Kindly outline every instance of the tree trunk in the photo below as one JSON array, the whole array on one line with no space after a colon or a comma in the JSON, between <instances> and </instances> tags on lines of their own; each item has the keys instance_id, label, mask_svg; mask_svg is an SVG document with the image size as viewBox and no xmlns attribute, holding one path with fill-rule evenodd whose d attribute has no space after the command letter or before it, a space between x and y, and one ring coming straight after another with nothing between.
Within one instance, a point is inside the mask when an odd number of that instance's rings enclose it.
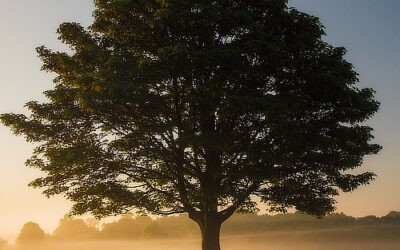
<instances>
[{"instance_id":1,"label":"tree trunk","mask_svg":"<svg viewBox=\"0 0 400 250\"><path fill-rule=\"evenodd\" d=\"M221 221L215 216L206 215L200 220L199 225L201 230L202 240L202 250L220 250L220 244L219 240L220 236Z\"/></svg>"}]
</instances>

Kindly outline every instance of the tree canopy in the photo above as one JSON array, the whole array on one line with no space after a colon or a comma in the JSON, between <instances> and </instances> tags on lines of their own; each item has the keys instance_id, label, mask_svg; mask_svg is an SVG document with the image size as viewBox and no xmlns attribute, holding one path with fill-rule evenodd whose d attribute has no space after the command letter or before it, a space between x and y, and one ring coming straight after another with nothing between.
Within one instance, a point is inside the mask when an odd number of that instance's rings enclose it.
<instances>
[{"instance_id":1,"label":"tree canopy","mask_svg":"<svg viewBox=\"0 0 400 250\"><path fill-rule=\"evenodd\" d=\"M32 182L30 186L44 188L45 195L63 194L75 203L71 212L78 214L89 212L99 217L128 212L135 208L138 212L165 215L185 212L203 228L215 222L217 227L236 211L254 211L256 207L255 197L268 204L271 210L283 211L290 207L319 217L334 210L335 196L341 191L350 191L374 178L374 173L353 174L345 172L361 166L364 156L378 153L380 146L372 143L372 128L362 124L380 108L372 89L357 86L358 79L352 65L344 58L346 50L342 47L334 47L323 41L324 29L318 18L288 7L286 0L221 1L153 0L141 1L119 0L95 0L94 24L86 29L77 23L62 23L58 30L62 42L70 46L72 53L56 52L43 46L37 49L45 71L56 73L54 88L45 92L48 102L42 103L32 101L25 104L32 114L3 114L0 119L17 134L24 135L28 141L38 143L32 157L26 164L43 170L47 175Z\"/></svg>"},{"instance_id":2,"label":"tree canopy","mask_svg":"<svg viewBox=\"0 0 400 250\"><path fill-rule=\"evenodd\" d=\"M16 243L22 245L26 244L39 243L43 242L45 239L45 233L43 230L37 223L33 222L29 222L25 224L24 224L17 239L16 238Z\"/></svg>"},{"instance_id":3,"label":"tree canopy","mask_svg":"<svg viewBox=\"0 0 400 250\"><path fill-rule=\"evenodd\" d=\"M97 237L99 233L96 227L92 227L86 222L82 219L72 219L70 215L65 215L60 221L58 226L53 233L53 237L58 240L65 240L74 239L75 241L86 240L92 239Z\"/></svg>"}]
</instances>

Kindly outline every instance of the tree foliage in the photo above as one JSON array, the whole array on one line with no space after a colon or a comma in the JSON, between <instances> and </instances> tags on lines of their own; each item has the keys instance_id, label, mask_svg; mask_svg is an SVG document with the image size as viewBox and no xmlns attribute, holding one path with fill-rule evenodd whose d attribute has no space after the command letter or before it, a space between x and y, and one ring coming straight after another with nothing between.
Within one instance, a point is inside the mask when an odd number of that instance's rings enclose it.
<instances>
[{"instance_id":1,"label":"tree foliage","mask_svg":"<svg viewBox=\"0 0 400 250\"><path fill-rule=\"evenodd\" d=\"M373 129L361 124L378 110L379 104L374 98L372 89L357 87L357 74L350 63L344 59L346 49L323 42L324 29L317 18L288 7L286 0L220 1L153 0L141 1L119 0L95 0L94 24L87 29L76 23L62 23L58 30L62 42L70 46L72 53L56 52L43 46L37 49L45 71L56 73L54 88L44 93L49 101L44 103L32 101L26 104L32 115L2 114L2 122L31 142L39 143L27 165L43 170L47 175L32 182L30 186L42 188L47 196L62 194L75 203L72 210L75 215L90 212L99 217L127 212L136 209L141 212L163 215L186 213L199 223L207 216L221 223L236 211L255 211L256 205L253 198L257 196L273 210L283 211L290 206L318 217L334 210L334 198L339 190L350 191L374 178L374 173L351 174L346 171L360 167L364 156L377 153L381 146L371 143Z\"/></svg>"},{"instance_id":2,"label":"tree foliage","mask_svg":"<svg viewBox=\"0 0 400 250\"><path fill-rule=\"evenodd\" d=\"M36 223L32 222L27 222L29 223L24 224L17 239L16 238L16 243L21 245L28 244L42 243L45 239L45 233L41 227Z\"/></svg>"},{"instance_id":3,"label":"tree foliage","mask_svg":"<svg viewBox=\"0 0 400 250\"><path fill-rule=\"evenodd\" d=\"M142 236L144 228L150 223L152 222L151 218L144 216L138 216L135 219L131 213L129 213L122 216L118 221L104 224L102 228L102 232L105 238L110 239L138 239Z\"/></svg>"},{"instance_id":4,"label":"tree foliage","mask_svg":"<svg viewBox=\"0 0 400 250\"><path fill-rule=\"evenodd\" d=\"M58 240L66 240L73 239L76 241L87 240L95 238L99 235L99 231L95 228L91 227L82 219L75 219L69 216L70 215L65 215L60 221L58 226L53 233L53 237Z\"/></svg>"}]
</instances>

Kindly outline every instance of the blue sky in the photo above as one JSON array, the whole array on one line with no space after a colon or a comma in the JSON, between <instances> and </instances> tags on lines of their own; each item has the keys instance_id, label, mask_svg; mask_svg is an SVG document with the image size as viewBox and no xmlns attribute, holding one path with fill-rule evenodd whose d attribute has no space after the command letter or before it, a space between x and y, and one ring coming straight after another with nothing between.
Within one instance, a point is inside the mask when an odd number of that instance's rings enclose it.
<instances>
[{"instance_id":1,"label":"blue sky","mask_svg":"<svg viewBox=\"0 0 400 250\"><path fill-rule=\"evenodd\" d=\"M355 215L376 214L380 215L386 211L393 210L400 210L400 184L399 180L400 174L399 162L400 156L400 67L400 18L398 14L400 7L400 1L390 0L291 0L289 4L302 11L319 17L326 29L327 35L324 39L335 46L344 46L348 51L346 58L352 63L359 74L360 81L359 86L373 88L377 91L376 97L381 103L380 112L368 122L375 130L376 141L384 147L379 155L366 158L363 169L375 171L378 175L377 180L370 185L359 189L352 193L339 197L338 210Z\"/></svg>"},{"instance_id":2,"label":"blue sky","mask_svg":"<svg viewBox=\"0 0 400 250\"><path fill-rule=\"evenodd\" d=\"M399 166L400 158L400 83L400 14L400 0L291 0L289 4L302 11L318 16L326 28L325 40L336 46L345 46L348 50L347 59L354 64L355 69L360 75L360 87L373 87L377 92L376 97L382 104L380 112L368 122L375 130L376 141L385 148L378 156L367 157L362 170L372 170L378 174L377 180L370 185L339 197L338 210L354 216L364 216L370 214L383 215L392 210L400 210L400 170ZM57 40L56 29L61 22L70 21L80 22L85 26L91 25L92 0L17 0L2 0L0 10L0 113L9 112L26 112L22 107L28 100L44 100L41 92L52 87L52 75L40 71L41 63L35 52L35 47L45 44L56 51L67 49ZM57 225L59 220L68 210L70 204L61 197L46 199L41 195L39 190L34 190L25 186L35 177L40 176L40 172L25 167L24 162L29 156L33 146L25 142L23 138L13 136L9 129L0 125L0 156L2 160L0 166L0 237L12 238L26 221L36 221L50 233Z\"/></svg>"}]
</instances>

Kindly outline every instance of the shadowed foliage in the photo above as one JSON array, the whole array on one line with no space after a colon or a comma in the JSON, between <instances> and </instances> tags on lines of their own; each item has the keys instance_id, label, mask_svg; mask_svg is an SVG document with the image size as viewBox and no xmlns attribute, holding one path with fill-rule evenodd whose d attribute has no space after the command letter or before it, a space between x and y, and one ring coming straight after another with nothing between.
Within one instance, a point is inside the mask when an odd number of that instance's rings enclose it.
<instances>
[{"instance_id":1,"label":"shadowed foliage","mask_svg":"<svg viewBox=\"0 0 400 250\"><path fill-rule=\"evenodd\" d=\"M58 240L68 240L73 239L76 241L93 239L94 238L98 238L99 232L96 228L91 228L84 220L80 219L74 219L69 216L70 215L65 215L60 221L59 225L53 233L53 237Z\"/></svg>"},{"instance_id":2,"label":"shadowed foliage","mask_svg":"<svg viewBox=\"0 0 400 250\"><path fill-rule=\"evenodd\" d=\"M379 104L374 98L372 89L357 87L357 74L344 58L345 48L332 46L322 40L325 31L317 18L288 7L286 0L220 1L153 0L143 1L117 0L95 0L94 24L86 29L76 23L62 23L58 30L62 42L70 46L72 53L56 52L43 46L37 49L45 70L56 74L54 88L45 92L48 102L42 103L32 101L25 104L32 114L2 114L1 121L15 132L38 144L27 165L41 169L47 175L32 182L30 186L42 188L47 196L62 194L75 203L71 213L78 214L89 212L99 217L123 213L133 210L160 215L186 213L200 226L204 250L218 250L220 225L236 211L249 212L256 210L255 197L268 204L271 210L284 211L290 207L319 217L334 210L334 197L341 191L350 191L373 180L374 173L351 174L345 171L360 167L364 156L377 153L381 146L371 143L371 128L361 124L378 110Z\"/></svg>"},{"instance_id":3,"label":"shadowed foliage","mask_svg":"<svg viewBox=\"0 0 400 250\"><path fill-rule=\"evenodd\" d=\"M105 238L110 239L125 239L123 240L139 239L143 233L144 228L153 221L149 217L139 216L135 218L133 216L131 213L129 213L122 216L118 221L111 223L107 223L103 225L102 232Z\"/></svg>"},{"instance_id":4,"label":"shadowed foliage","mask_svg":"<svg viewBox=\"0 0 400 250\"><path fill-rule=\"evenodd\" d=\"M29 223L24 224L16 241L17 244L21 245L32 244L36 244L44 242L45 238L45 234L42 228L36 223L32 222L27 222Z\"/></svg>"}]
</instances>

